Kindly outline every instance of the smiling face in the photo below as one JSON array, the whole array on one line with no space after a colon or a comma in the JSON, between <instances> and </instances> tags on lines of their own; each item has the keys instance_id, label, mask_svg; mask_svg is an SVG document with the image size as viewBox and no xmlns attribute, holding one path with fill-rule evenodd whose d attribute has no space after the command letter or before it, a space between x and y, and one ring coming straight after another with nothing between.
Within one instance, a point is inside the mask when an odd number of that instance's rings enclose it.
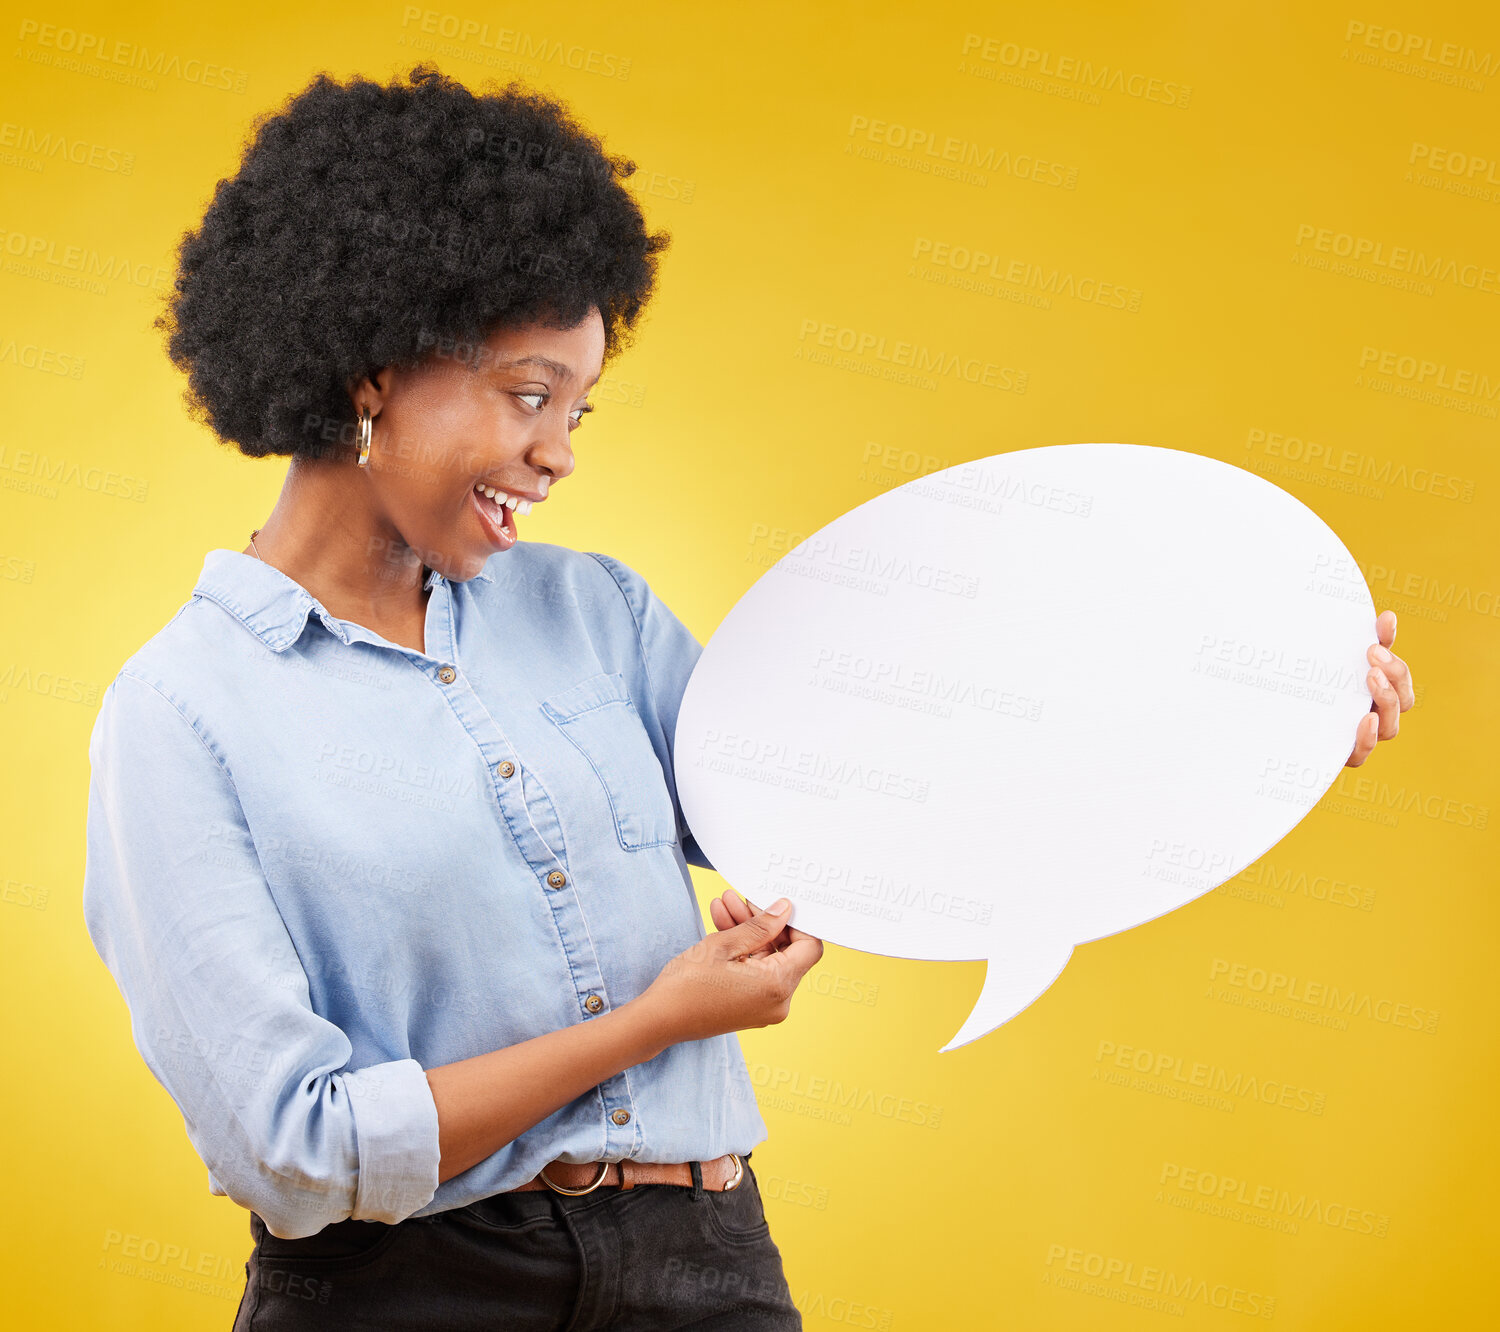
<instances>
[{"instance_id":1,"label":"smiling face","mask_svg":"<svg viewBox=\"0 0 1500 1332\"><path fill-rule=\"evenodd\" d=\"M569 437L591 408L586 395L601 376L605 345L604 322L596 309L572 329L556 329L537 324L497 332L482 344L441 347L414 370L389 367L353 390L355 411L368 407L373 417L373 434L364 478L375 506L392 530L391 559L404 562L414 557L457 583L473 578L491 555L512 546L528 505L548 498L552 483L570 474L575 463ZM520 501L514 511L475 487L497 490Z\"/></svg>"}]
</instances>

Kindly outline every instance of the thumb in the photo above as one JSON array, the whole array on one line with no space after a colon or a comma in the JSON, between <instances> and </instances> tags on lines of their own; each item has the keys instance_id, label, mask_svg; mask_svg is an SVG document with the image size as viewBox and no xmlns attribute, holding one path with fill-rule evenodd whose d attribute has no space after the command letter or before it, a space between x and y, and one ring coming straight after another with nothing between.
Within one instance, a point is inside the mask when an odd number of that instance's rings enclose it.
<instances>
[{"instance_id":1,"label":"thumb","mask_svg":"<svg viewBox=\"0 0 1500 1332\"><path fill-rule=\"evenodd\" d=\"M728 930L720 932L717 938L724 941L732 956L754 952L775 938L783 930L790 918L792 905L788 899L782 897L765 910L756 913L747 920Z\"/></svg>"}]
</instances>

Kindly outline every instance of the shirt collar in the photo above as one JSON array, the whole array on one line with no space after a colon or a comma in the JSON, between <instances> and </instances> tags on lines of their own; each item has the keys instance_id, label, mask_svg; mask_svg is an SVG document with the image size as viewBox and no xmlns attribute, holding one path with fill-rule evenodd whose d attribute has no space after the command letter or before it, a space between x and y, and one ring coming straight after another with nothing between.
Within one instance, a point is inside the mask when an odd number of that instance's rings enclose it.
<instances>
[{"instance_id":1,"label":"shirt collar","mask_svg":"<svg viewBox=\"0 0 1500 1332\"><path fill-rule=\"evenodd\" d=\"M275 567L242 552L221 548L208 551L193 593L211 599L225 608L275 652L283 652L301 637L308 615L315 609L325 621L335 618L300 584ZM431 570L424 584L425 591L446 580L437 570ZM488 583L494 579L486 566L475 577Z\"/></svg>"}]
</instances>

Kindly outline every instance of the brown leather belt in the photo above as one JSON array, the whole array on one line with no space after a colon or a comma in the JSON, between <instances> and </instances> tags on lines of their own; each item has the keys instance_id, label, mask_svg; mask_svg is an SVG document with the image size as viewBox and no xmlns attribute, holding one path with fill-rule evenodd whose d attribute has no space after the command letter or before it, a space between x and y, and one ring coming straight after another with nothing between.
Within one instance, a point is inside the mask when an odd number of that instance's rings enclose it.
<instances>
[{"instance_id":1,"label":"brown leather belt","mask_svg":"<svg viewBox=\"0 0 1500 1332\"><path fill-rule=\"evenodd\" d=\"M555 1192L572 1195L588 1193L603 1185L627 1189L643 1184L663 1183L689 1186L693 1185L692 1162L661 1163L626 1160L603 1162L569 1163L556 1160L545 1166L537 1177L509 1191L523 1191L550 1188ZM728 1191L739 1186L744 1174L743 1161L736 1153L728 1153L720 1157L699 1163L703 1189L710 1191Z\"/></svg>"}]
</instances>

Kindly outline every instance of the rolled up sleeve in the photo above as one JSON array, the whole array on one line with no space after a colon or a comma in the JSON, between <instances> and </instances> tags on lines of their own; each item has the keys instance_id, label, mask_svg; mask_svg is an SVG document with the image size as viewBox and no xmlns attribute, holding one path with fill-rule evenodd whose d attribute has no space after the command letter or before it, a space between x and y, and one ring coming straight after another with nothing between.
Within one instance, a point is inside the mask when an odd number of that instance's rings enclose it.
<instances>
[{"instance_id":1,"label":"rolled up sleeve","mask_svg":"<svg viewBox=\"0 0 1500 1332\"><path fill-rule=\"evenodd\" d=\"M641 575L615 557L588 552L612 574L630 608L636 626L651 706L641 712L662 762L676 817L680 845L687 863L710 870L715 868L700 848L686 822L677 792L673 753L676 724L684 692L704 647L664 602L653 591Z\"/></svg>"},{"instance_id":2,"label":"rolled up sleeve","mask_svg":"<svg viewBox=\"0 0 1500 1332\"><path fill-rule=\"evenodd\" d=\"M181 1111L189 1141L227 1196L259 1214L272 1234L283 1239L305 1238L342 1219L401 1222L436 1196L440 1155L436 1107L422 1067L409 1057L351 1069L352 1046L345 1032L313 1011L307 975L267 883L232 780L210 741L156 685L123 672L107 689L92 731L83 904L88 933L126 1001L133 1040L151 1071Z\"/></svg>"}]
</instances>

